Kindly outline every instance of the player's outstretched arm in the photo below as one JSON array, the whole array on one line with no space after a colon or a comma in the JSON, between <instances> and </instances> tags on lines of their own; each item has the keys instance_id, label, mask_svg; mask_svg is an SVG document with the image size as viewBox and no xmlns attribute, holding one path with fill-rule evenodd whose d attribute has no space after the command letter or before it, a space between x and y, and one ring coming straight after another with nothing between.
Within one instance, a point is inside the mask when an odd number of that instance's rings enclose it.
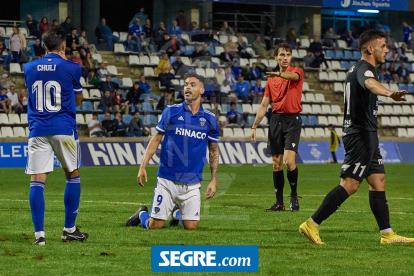
<instances>
[{"instance_id":1,"label":"player's outstretched arm","mask_svg":"<svg viewBox=\"0 0 414 276\"><path fill-rule=\"evenodd\" d=\"M81 103L83 99L83 93L79 93L81 94L75 94L76 107L77 105L78 107Z\"/></svg>"},{"instance_id":2,"label":"player's outstretched arm","mask_svg":"<svg viewBox=\"0 0 414 276\"><path fill-rule=\"evenodd\" d=\"M402 97L409 92L404 90L400 91L394 91L396 92L391 91L386 88L379 82L373 78L368 78L370 79L365 80L365 84L366 88L370 90L373 93L382 96L390 97L391 98L395 101L406 101L406 99Z\"/></svg>"},{"instance_id":3,"label":"player's outstretched arm","mask_svg":"<svg viewBox=\"0 0 414 276\"><path fill-rule=\"evenodd\" d=\"M137 178L137 183L138 181L139 185L144 186L143 182L142 181L142 177L144 177L146 183L147 181L147 174L145 168L146 166L149 162L156 151L159 145L164 134L158 133L156 133L151 139L146 149L144 156L144 158L140 166Z\"/></svg>"},{"instance_id":4,"label":"player's outstretched arm","mask_svg":"<svg viewBox=\"0 0 414 276\"><path fill-rule=\"evenodd\" d=\"M299 74L295 72L291 72L287 71L283 72L278 71L276 72L266 72L267 75L265 76L266 78L273 77L279 77L287 80L291 80L296 81L300 79L300 75Z\"/></svg>"},{"instance_id":5,"label":"player's outstretched arm","mask_svg":"<svg viewBox=\"0 0 414 276\"><path fill-rule=\"evenodd\" d=\"M256 129L262 120L266 113L267 108L270 103L270 98L265 96L264 96L260 105L257 112L255 121L252 127L250 138L251 138L251 141L255 142L256 140Z\"/></svg>"},{"instance_id":6,"label":"player's outstretched arm","mask_svg":"<svg viewBox=\"0 0 414 276\"><path fill-rule=\"evenodd\" d=\"M205 193L208 197L205 199L209 199L213 197L216 192L216 188L217 176L219 161L219 154L218 143L208 141L209 153L209 160L211 171L212 177L211 181L207 187Z\"/></svg>"}]
</instances>

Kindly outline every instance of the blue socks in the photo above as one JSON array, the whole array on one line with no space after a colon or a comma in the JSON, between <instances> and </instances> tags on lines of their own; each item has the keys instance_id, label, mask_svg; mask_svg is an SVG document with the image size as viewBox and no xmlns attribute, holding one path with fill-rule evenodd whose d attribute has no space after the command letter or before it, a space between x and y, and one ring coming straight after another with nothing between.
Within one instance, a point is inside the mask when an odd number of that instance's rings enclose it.
<instances>
[{"instance_id":1,"label":"blue socks","mask_svg":"<svg viewBox=\"0 0 414 276\"><path fill-rule=\"evenodd\" d=\"M150 229L149 226L149 220L150 216L148 212L143 211L142 213L141 211L140 217L139 215L140 219L140 220L142 227L147 228L145 229Z\"/></svg>"},{"instance_id":2,"label":"blue socks","mask_svg":"<svg viewBox=\"0 0 414 276\"><path fill-rule=\"evenodd\" d=\"M178 219L182 226L184 226L180 216L180 210L178 210L175 214L175 218Z\"/></svg>"},{"instance_id":3,"label":"blue socks","mask_svg":"<svg viewBox=\"0 0 414 276\"><path fill-rule=\"evenodd\" d=\"M32 220L35 227L35 232L43 232L43 238L44 236L44 218L45 208L44 191L45 183L37 181L31 181L30 183L30 187L29 198L31 210Z\"/></svg>"},{"instance_id":4,"label":"blue socks","mask_svg":"<svg viewBox=\"0 0 414 276\"><path fill-rule=\"evenodd\" d=\"M75 226L75 222L77 215L79 206L81 189L80 184L80 176L76 176L78 177L66 178L66 187L64 196L65 212L65 223L64 227L67 228L72 228Z\"/></svg>"}]
</instances>

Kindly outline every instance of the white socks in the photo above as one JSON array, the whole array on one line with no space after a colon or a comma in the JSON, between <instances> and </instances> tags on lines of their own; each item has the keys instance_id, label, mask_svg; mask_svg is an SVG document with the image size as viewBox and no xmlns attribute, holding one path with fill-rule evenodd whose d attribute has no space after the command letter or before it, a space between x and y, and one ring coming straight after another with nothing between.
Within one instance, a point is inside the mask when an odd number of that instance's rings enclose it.
<instances>
[{"instance_id":1,"label":"white socks","mask_svg":"<svg viewBox=\"0 0 414 276\"><path fill-rule=\"evenodd\" d=\"M382 233L388 233L392 232L392 228L389 228L385 229L379 231Z\"/></svg>"},{"instance_id":2,"label":"white socks","mask_svg":"<svg viewBox=\"0 0 414 276\"><path fill-rule=\"evenodd\" d=\"M180 209L178 209L174 211L172 215L174 219L178 220L178 219L177 215L176 215L179 210Z\"/></svg>"},{"instance_id":3,"label":"white socks","mask_svg":"<svg viewBox=\"0 0 414 276\"><path fill-rule=\"evenodd\" d=\"M318 227L320 225L318 224L311 218L310 219L313 223L314 225Z\"/></svg>"},{"instance_id":4,"label":"white socks","mask_svg":"<svg viewBox=\"0 0 414 276\"><path fill-rule=\"evenodd\" d=\"M71 228L66 228L66 226L63 230L69 233L73 233L76 229L76 226L75 226Z\"/></svg>"},{"instance_id":5,"label":"white socks","mask_svg":"<svg viewBox=\"0 0 414 276\"><path fill-rule=\"evenodd\" d=\"M39 239L37 238L43 237L44 239L45 235L45 231L37 231L39 232L35 232L35 239Z\"/></svg>"}]
</instances>

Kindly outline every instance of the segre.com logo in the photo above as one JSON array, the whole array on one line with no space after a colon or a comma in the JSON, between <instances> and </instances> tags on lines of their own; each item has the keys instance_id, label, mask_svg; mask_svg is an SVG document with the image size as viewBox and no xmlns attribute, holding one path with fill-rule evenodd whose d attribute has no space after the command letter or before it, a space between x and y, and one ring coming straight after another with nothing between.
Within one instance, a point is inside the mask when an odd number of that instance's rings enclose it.
<instances>
[{"instance_id":1,"label":"segre.com logo","mask_svg":"<svg viewBox=\"0 0 414 276\"><path fill-rule=\"evenodd\" d=\"M258 272L258 246L152 246L151 251L151 266L153 272Z\"/></svg>"}]
</instances>

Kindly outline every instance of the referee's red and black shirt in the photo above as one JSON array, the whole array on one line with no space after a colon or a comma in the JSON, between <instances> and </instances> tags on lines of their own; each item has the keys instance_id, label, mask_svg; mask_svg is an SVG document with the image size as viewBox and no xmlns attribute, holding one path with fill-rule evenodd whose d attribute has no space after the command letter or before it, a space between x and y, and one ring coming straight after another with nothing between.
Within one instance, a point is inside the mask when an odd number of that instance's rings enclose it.
<instances>
[{"instance_id":1,"label":"referee's red and black shirt","mask_svg":"<svg viewBox=\"0 0 414 276\"><path fill-rule=\"evenodd\" d=\"M287 71L292 72L299 74L299 79L295 81L291 80L287 80L279 77L268 78L265 90L264 96L270 98L274 104L272 112L275 113L298 113L302 111L301 104L303 81L304 73L301 68L289 66Z\"/></svg>"}]
</instances>

